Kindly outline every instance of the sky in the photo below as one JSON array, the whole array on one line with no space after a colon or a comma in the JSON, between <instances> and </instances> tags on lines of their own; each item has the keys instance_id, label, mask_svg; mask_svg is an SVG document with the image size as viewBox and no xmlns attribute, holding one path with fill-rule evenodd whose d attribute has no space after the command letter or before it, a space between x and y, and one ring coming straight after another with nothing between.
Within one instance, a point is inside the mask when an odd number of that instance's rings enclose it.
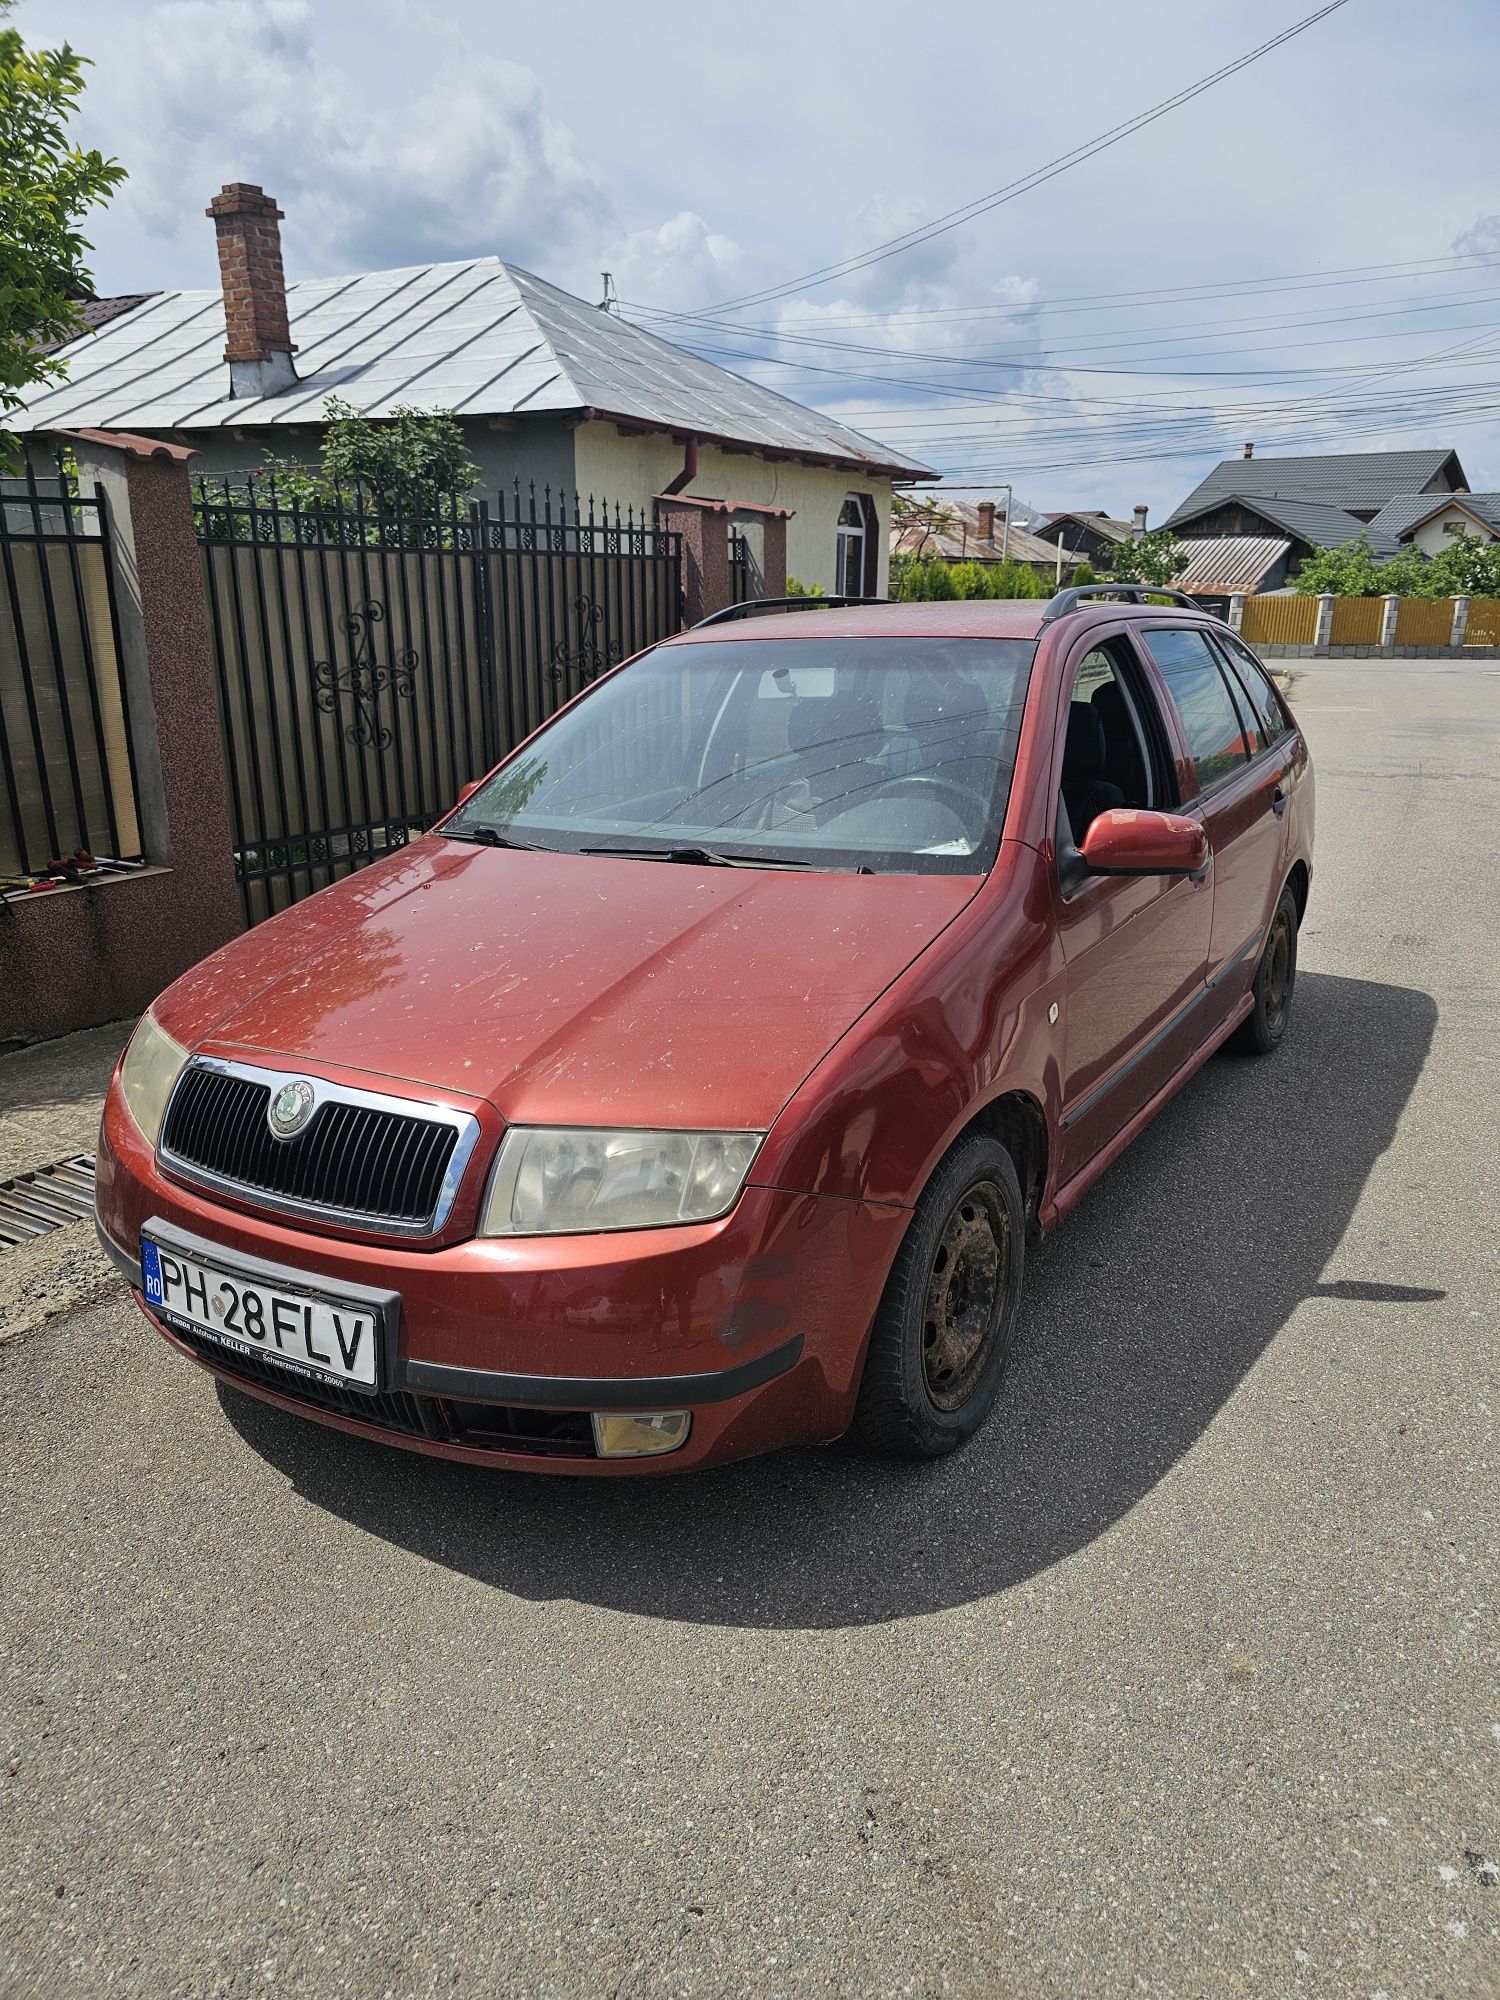
<instances>
[{"instance_id":1,"label":"sky","mask_svg":"<svg viewBox=\"0 0 1500 2000\"><path fill-rule=\"evenodd\" d=\"M819 282L797 282L975 202L1144 111L1313 12L1320 0L1089 0L962 9L951 22L887 0L826 4L514 6L493 0L21 0L11 19L33 43L69 41L94 63L76 132L123 163L130 179L88 228L100 293L217 285L208 200L224 181L257 181L280 201L289 279L495 254L596 301L607 269L626 316L915 456L972 496L1012 484L1019 508L1169 512L1212 464L1254 439L1259 452L1456 445L1475 490L1500 488L1500 153L1488 142L1500 57L1496 0L1448 0L1439 17L1407 0L1349 0L1293 41L1094 157L906 251Z\"/></svg>"}]
</instances>

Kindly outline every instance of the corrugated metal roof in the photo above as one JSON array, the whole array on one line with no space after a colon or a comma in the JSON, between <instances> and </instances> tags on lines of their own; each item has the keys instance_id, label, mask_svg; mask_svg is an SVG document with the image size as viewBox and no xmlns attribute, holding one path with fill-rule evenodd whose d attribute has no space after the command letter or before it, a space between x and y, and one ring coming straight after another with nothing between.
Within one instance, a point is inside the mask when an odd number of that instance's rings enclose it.
<instances>
[{"instance_id":1,"label":"corrugated metal roof","mask_svg":"<svg viewBox=\"0 0 1500 2000\"><path fill-rule=\"evenodd\" d=\"M1169 526L1200 512L1219 498L1260 495L1315 501L1342 508L1379 508L1397 495L1414 494L1447 469L1456 483L1467 484L1455 453L1447 447L1418 450L1230 459L1219 463L1166 521Z\"/></svg>"},{"instance_id":2,"label":"corrugated metal roof","mask_svg":"<svg viewBox=\"0 0 1500 2000\"><path fill-rule=\"evenodd\" d=\"M939 489L923 497L939 504L952 516L952 527L941 532L929 532L919 523L892 522L890 537L891 553L999 563L1003 547L1011 560L1030 565L1056 565L1056 545L1013 523L1006 544L1004 508L999 502L994 503L994 541L988 542L980 534L979 503L949 498ZM1064 571L1078 566L1086 558L1064 552Z\"/></svg>"},{"instance_id":3,"label":"corrugated metal roof","mask_svg":"<svg viewBox=\"0 0 1500 2000\"><path fill-rule=\"evenodd\" d=\"M929 468L772 391L672 345L519 269L491 257L292 284L286 297L299 381L291 390L267 398L230 398L222 297L219 290L159 293L69 351L70 380L36 395L16 428L31 431L84 427L185 431L316 423L330 394L375 417L404 404L478 417L590 410L649 426L930 478Z\"/></svg>"},{"instance_id":4,"label":"corrugated metal roof","mask_svg":"<svg viewBox=\"0 0 1500 2000\"><path fill-rule=\"evenodd\" d=\"M1253 593L1279 560L1289 552L1290 544L1286 539L1271 537L1227 537L1182 541L1179 546L1189 557L1183 569L1171 580L1171 587L1190 593Z\"/></svg>"}]
</instances>

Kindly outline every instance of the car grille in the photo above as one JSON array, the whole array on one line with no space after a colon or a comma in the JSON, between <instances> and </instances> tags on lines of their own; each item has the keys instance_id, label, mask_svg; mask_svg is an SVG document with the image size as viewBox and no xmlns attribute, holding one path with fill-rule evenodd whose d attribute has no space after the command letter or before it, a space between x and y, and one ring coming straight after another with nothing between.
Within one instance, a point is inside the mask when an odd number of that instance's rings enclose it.
<instances>
[{"instance_id":1,"label":"car grille","mask_svg":"<svg viewBox=\"0 0 1500 2000\"><path fill-rule=\"evenodd\" d=\"M433 1226L446 1172L461 1137L456 1125L332 1097L317 1105L305 1129L290 1139L274 1137L266 1120L271 1084L215 1068L190 1064L171 1098L161 1140L163 1160L187 1173L281 1205L381 1227L419 1232Z\"/></svg>"},{"instance_id":2,"label":"car grille","mask_svg":"<svg viewBox=\"0 0 1500 2000\"><path fill-rule=\"evenodd\" d=\"M595 1455L590 1419L585 1411L545 1411L440 1399L403 1391L359 1392L337 1383L293 1374L255 1357L219 1345L174 1318L170 1323L174 1338L217 1371L249 1386L261 1387L291 1400L404 1435L507 1453L587 1458Z\"/></svg>"}]
</instances>

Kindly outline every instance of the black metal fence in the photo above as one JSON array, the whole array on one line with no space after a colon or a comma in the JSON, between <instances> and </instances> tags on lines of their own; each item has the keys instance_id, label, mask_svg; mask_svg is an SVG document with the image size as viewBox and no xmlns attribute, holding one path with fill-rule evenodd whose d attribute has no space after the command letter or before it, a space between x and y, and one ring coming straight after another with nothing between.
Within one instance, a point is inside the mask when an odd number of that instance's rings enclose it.
<instances>
[{"instance_id":1,"label":"black metal fence","mask_svg":"<svg viewBox=\"0 0 1500 2000\"><path fill-rule=\"evenodd\" d=\"M22 476L0 480L0 894L85 855L138 862L142 853L134 753L120 664L107 509L101 494L79 496L65 471L40 479L29 465Z\"/></svg>"},{"instance_id":2,"label":"black metal fence","mask_svg":"<svg viewBox=\"0 0 1500 2000\"><path fill-rule=\"evenodd\" d=\"M757 599L764 595L763 578L749 542L743 532L731 530L729 541L730 584L731 602L736 604Z\"/></svg>"},{"instance_id":3,"label":"black metal fence","mask_svg":"<svg viewBox=\"0 0 1500 2000\"><path fill-rule=\"evenodd\" d=\"M632 512L518 489L501 501L407 509L354 491L305 504L262 479L199 479L194 500L208 590L237 866L251 923L404 843L450 807L459 791L605 669L680 628L681 540Z\"/></svg>"}]
</instances>

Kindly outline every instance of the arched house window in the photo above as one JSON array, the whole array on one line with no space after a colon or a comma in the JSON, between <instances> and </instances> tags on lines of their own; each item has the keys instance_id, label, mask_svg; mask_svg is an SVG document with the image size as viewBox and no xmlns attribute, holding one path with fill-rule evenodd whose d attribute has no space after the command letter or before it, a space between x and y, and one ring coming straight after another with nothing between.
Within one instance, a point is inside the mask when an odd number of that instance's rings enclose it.
<instances>
[{"instance_id":1,"label":"arched house window","mask_svg":"<svg viewBox=\"0 0 1500 2000\"><path fill-rule=\"evenodd\" d=\"M838 520L835 594L850 597L873 596L874 508L869 496L852 493L846 496Z\"/></svg>"}]
</instances>

